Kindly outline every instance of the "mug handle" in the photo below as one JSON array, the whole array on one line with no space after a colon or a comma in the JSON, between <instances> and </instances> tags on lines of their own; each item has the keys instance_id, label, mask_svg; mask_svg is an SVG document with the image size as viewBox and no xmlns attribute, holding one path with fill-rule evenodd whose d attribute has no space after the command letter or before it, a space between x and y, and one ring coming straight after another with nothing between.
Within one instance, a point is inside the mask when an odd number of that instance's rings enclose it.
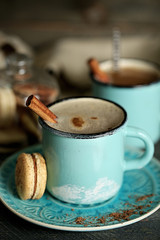
<instances>
[{"instance_id":1,"label":"mug handle","mask_svg":"<svg viewBox=\"0 0 160 240\"><path fill-rule=\"evenodd\" d=\"M126 127L125 136L130 137L137 138L143 141L145 146L145 149L143 155L137 158L133 159L125 160L125 164L124 168L125 172L127 170L138 169L142 168L149 163L153 156L154 152L154 146L153 142L150 137L146 132L141 129L134 127L128 126Z\"/></svg>"}]
</instances>

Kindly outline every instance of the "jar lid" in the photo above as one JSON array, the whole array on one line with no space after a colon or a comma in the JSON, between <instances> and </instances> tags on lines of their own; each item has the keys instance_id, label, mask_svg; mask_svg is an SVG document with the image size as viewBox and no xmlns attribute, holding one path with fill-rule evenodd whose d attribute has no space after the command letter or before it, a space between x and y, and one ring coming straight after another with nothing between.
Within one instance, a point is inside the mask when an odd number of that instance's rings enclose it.
<instances>
[{"instance_id":1,"label":"jar lid","mask_svg":"<svg viewBox=\"0 0 160 240\"><path fill-rule=\"evenodd\" d=\"M18 67L22 67L26 65L30 65L29 66L33 64L33 62L32 58L31 58L28 56L24 54L19 53L16 53L9 55L6 60L7 66L11 67L12 66Z\"/></svg>"}]
</instances>

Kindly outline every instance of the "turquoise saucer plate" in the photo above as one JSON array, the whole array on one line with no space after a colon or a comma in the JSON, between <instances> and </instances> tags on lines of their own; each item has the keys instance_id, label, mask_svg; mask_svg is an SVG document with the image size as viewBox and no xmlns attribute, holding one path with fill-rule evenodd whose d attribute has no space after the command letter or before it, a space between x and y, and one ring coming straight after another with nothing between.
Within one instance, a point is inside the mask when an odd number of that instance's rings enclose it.
<instances>
[{"instance_id":1,"label":"turquoise saucer plate","mask_svg":"<svg viewBox=\"0 0 160 240\"><path fill-rule=\"evenodd\" d=\"M87 206L67 204L54 198L46 191L41 199L37 200L20 200L17 194L14 180L15 166L17 157L20 153L20 151L5 160L0 169L0 192L1 200L7 208L20 217L28 221L41 226L54 229L72 231L95 231L112 229L121 227L135 223L147 217L152 214L160 208L160 163L157 159L153 158L147 166L138 170L133 170L125 172L123 185L118 195L114 199L99 205ZM22 152L30 153L37 152L42 153L41 145L36 145L23 150ZM141 153L128 151L125 156L129 159L136 156Z\"/></svg>"}]
</instances>

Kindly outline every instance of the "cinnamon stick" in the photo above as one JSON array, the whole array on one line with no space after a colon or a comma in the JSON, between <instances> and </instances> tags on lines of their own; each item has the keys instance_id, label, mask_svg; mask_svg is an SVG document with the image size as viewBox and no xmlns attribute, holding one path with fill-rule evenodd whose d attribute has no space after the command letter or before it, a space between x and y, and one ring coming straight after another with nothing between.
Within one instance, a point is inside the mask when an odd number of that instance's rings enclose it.
<instances>
[{"instance_id":1,"label":"cinnamon stick","mask_svg":"<svg viewBox=\"0 0 160 240\"><path fill-rule=\"evenodd\" d=\"M57 123L57 121L55 120L57 117L54 113L47 108L40 100L33 95L31 95L27 98L26 105L26 106L33 110L34 112L44 120L54 123Z\"/></svg>"},{"instance_id":2,"label":"cinnamon stick","mask_svg":"<svg viewBox=\"0 0 160 240\"><path fill-rule=\"evenodd\" d=\"M107 74L103 71L100 69L99 64L97 60L93 58L92 58L88 60L88 63L92 72L94 75L99 81L106 82L106 83L109 82L109 78Z\"/></svg>"}]
</instances>

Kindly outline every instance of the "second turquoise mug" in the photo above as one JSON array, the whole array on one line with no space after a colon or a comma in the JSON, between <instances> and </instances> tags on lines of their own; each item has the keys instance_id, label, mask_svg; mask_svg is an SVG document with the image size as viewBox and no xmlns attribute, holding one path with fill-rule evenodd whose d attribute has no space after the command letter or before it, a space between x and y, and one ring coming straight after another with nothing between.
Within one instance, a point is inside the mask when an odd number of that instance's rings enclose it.
<instances>
[{"instance_id":1,"label":"second turquoise mug","mask_svg":"<svg viewBox=\"0 0 160 240\"><path fill-rule=\"evenodd\" d=\"M100 97L113 101L117 102L119 104L124 107L127 112L128 116L128 124L145 130L151 137L154 143L157 143L160 138L160 69L159 65L153 63L138 59L131 59L120 59L120 67L127 67L131 68L133 67L142 68L146 68L156 72L159 74L159 78L155 81L149 84L129 86L121 86L115 85L111 83L103 83L99 81L91 74L92 82L92 90L93 96ZM111 71L113 64L111 60L100 62L100 68L105 71ZM132 139L127 139L126 144L131 147L138 147L143 148L143 142Z\"/></svg>"},{"instance_id":2,"label":"second turquoise mug","mask_svg":"<svg viewBox=\"0 0 160 240\"><path fill-rule=\"evenodd\" d=\"M106 104L106 107L110 106L111 111L108 112L109 116L112 116L114 110L120 112L120 123L116 126L109 130L88 134L67 132L56 129L56 125L50 126L42 119L39 120L42 127L42 148L46 160L48 173L47 186L48 191L56 198L67 203L87 205L101 203L114 197L119 191L123 183L123 175L126 170L137 169L144 167L152 158L154 150L154 146L149 136L142 130L133 127L127 126L127 112L120 106L113 102L93 97L76 97L74 98L69 98L56 101L51 105L52 106L56 115L56 107L64 103L71 103L76 104L77 114L79 106L78 104L79 100L84 101L87 110L88 108L88 99L92 104L92 106L98 105L100 109L102 104ZM124 138L127 136L133 138L141 139L144 143L145 147L144 153L141 157L128 161L125 159ZM96 116L97 108L96 106L93 111L93 115Z\"/></svg>"}]
</instances>

